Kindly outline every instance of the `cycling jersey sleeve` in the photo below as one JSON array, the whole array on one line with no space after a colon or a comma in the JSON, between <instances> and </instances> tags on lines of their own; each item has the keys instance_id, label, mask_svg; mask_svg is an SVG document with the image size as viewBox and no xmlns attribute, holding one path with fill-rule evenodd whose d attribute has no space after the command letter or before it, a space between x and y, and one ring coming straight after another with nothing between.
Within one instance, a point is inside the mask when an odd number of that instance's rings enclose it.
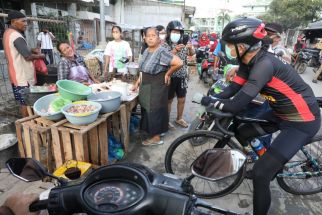
<instances>
[{"instance_id":1,"label":"cycling jersey sleeve","mask_svg":"<svg viewBox=\"0 0 322 215\"><path fill-rule=\"evenodd\" d=\"M232 82L229 86L224 89L221 93L214 95L216 97L222 99L227 99L233 96L241 89L242 85L240 85L234 82Z\"/></svg>"},{"instance_id":2,"label":"cycling jersey sleeve","mask_svg":"<svg viewBox=\"0 0 322 215\"><path fill-rule=\"evenodd\" d=\"M256 97L256 96L265 85L272 79L274 72L274 67L270 61L268 60L263 60L263 61L256 63L250 71L249 76L246 82L243 86L241 90L242 91L246 94L254 98Z\"/></svg>"},{"instance_id":3,"label":"cycling jersey sleeve","mask_svg":"<svg viewBox=\"0 0 322 215\"><path fill-rule=\"evenodd\" d=\"M237 113L241 111L249 102L251 102L265 85L268 82L272 79L274 70L273 71L273 66L270 61L262 61L253 66L249 73L249 77L244 82L242 87L239 92L235 95L233 99L229 99L219 100L214 103L214 106L219 109L228 112ZM242 73L238 72L240 73L236 75L242 75Z\"/></svg>"}]
</instances>

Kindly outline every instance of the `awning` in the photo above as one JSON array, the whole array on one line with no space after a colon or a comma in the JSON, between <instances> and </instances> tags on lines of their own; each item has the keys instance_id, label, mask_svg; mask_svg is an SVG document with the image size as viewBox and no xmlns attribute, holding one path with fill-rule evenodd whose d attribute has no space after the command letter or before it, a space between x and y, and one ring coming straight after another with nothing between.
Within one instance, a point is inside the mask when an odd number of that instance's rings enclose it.
<instances>
[{"instance_id":1,"label":"awning","mask_svg":"<svg viewBox=\"0 0 322 215\"><path fill-rule=\"evenodd\" d=\"M319 21L311 23L309 23L307 28L302 29L302 30L305 35L307 39L316 38L322 38L322 20Z\"/></svg>"},{"instance_id":2,"label":"awning","mask_svg":"<svg viewBox=\"0 0 322 215\"><path fill-rule=\"evenodd\" d=\"M100 15L99 13L95 13L86 11L77 11L76 15L78 19L87 20L89 20L100 19ZM113 18L107 15L105 15L105 21L113 23L115 23L113 19L111 19Z\"/></svg>"}]
</instances>

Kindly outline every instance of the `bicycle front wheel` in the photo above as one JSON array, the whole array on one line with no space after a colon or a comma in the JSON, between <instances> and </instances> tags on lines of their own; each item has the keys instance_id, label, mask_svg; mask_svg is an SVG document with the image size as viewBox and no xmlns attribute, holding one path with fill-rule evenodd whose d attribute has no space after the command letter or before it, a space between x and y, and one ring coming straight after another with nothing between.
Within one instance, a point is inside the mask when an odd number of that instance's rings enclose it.
<instances>
[{"instance_id":1,"label":"bicycle front wheel","mask_svg":"<svg viewBox=\"0 0 322 215\"><path fill-rule=\"evenodd\" d=\"M171 144L166 153L165 160L165 167L167 172L174 174L182 178L185 178L191 175L190 165L206 150L214 148L223 147L226 145L222 144L223 136L221 133L214 131L207 131L201 130L185 134L179 137ZM214 198L223 196L228 194L235 190L239 186L243 179L245 168L243 168L235 175L225 179L213 182L209 181L196 177L191 180L191 185L193 186L195 195L202 198ZM201 145L193 145L191 139L201 138L206 139L206 142ZM238 144L232 140L230 138L227 142L226 146L231 148L238 149Z\"/></svg>"},{"instance_id":2,"label":"bicycle front wheel","mask_svg":"<svg viewBox=\"0 0 322 215\"><path fill-rule=\"evenodd\" d=\"M277 176L277 181L280 187L287 192L296 195L309 195L321 192L322 190L322 137L305 146L286 164L281 172ZM312 159L309 157L312 156Z\"/></svg>"}]
</instances>

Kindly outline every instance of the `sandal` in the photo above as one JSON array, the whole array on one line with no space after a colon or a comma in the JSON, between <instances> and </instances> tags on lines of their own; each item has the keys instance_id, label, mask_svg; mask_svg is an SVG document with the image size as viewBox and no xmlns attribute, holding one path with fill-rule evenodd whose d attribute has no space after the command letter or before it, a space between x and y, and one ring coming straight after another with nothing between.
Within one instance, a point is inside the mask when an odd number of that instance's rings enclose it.
<instances>
[{"instance_id":1,"label":"sandal","mask_svg":"<svg viewBox=\"0 0 322 215\"><path fill-rule=\"evenodd\" d=\"M149 139L145 140L142 142L143 147L144 146L153 146L160 145L164 144L164 141L162 140L155 142L153 141L155 140Z\"/></svg>"},{"instance_id":2,"label":"sandal","mask_svg":"<svg viewBox=\"0 0 322 215\"><path fill-rule=\"evenodd\" d=\"M175 128L175 127L170 121L168 124L168 128L172 130L176 129Z\"/></svg>"},{"instance_id":3,"label":"sandal","mask_svg":"<svg viewBox=\"0 0 322 215\"><path fill-rule=\"evenodd\" d=\"M189 124L183 119L179 119L181 120L176 120L175 123L184 128L188 128Z\"/></svg>"}]
</instances>

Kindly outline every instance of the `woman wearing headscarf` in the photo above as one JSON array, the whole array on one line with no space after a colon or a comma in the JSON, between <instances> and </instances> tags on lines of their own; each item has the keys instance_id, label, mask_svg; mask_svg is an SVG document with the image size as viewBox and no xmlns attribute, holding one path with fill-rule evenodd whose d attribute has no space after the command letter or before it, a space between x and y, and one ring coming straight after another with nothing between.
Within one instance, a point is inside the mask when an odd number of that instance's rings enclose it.
<instances>
[{"instance_id":1,"label":"woman wearing headscarf","mask_svg":"<svg viewBox=\"0 0 322 215\"><path fill-rule=\"evenodd\" d=\"M210 40L205 32L203 33L202 34L199 39L199 47L208 46L210 44Z\"/></svg>"},{"instance_id":2,"label":"woman wearing headscarf","mask_svg":"<svg viewBox=\"0 0 322 215\"><path fill-rule=\"evenodd\" d=\"M146 146L153 145L157 145L164 144L159 135L168 130L168 108L167 104L168 100L168 87L170 83L171 75L183 65L183 62L176 56L169 52L164 48L160 46L160 41L159 34L156 28L151 27L146 30L145 42L147 43L148 47L144 52L139 63L141 72L140 77L132 89L135 90L140 86L139 96L139 100L141 107L141 130L147 132L151 137L141 143Z\"/></svg>"}]
</instances>

